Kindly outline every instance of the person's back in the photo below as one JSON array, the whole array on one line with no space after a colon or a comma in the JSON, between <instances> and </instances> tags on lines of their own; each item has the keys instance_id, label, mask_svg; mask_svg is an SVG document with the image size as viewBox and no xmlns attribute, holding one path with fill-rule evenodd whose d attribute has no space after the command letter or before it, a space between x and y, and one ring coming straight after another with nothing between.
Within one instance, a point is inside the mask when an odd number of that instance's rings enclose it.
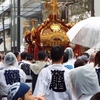
<instances>
[{"instance_id":1,"label":"person's back","mask_svg":"<svg viewBox=\"0 0 100 100\"><path fill-rule=\"evenodd\" d=\"M73 49L71 47L67 47L64 51L68 56L68 61L64 63L64 66L69 69L70 69L70 70L74 68L74 62L75 62Z\"/></svg>"},{"instance_id":2,"label":"person's back","mask_svg":"<svg viewBox=\"0 0 100 100\"><path fill-rule=\"evenodd\" d=\"M76 68L72 70L71 71L69 74L69 81L70 79L69 83L73 94L76 99L77 100L90 100L87 98L92 98L90 97L96 93L96 92L100 91L98 81L97 75L95 70L94 65L93 63L89 63L91 64L87 64L83 66Z\"/></svg>"},{"instance_id":3,"label":"person's back","mask_svg":"<svg viewBox=\"0 0 100 100\"><path fill-rule=\"evenodd\" d=\"M22 59L19 63L19 68L23 70L25 73L27 77L26 82L24 82L32 88L32 78L30 66L31 64L31 60L33 59L33 55L31 54L26 53L28 52L22 52L21 55L21 59Z\"/></svg>"},{"instance_id":4,"label":"person's back","mask_svg":"<svg viewBox=\"0 0 100 100\"><path fill-rule=\"evenodd\" d=\"M26 76L24 72L22 72L24 71L18 68L16 67L18 67L17 60L14 54L10 52L6 54L4 59L4 63L5 67L4 69L0 71L0 94L3 99L2 100L4 99L4 96L6 98L8 90L8 89L13 83L18 82L25 82L26 80Z\"/></svg>"},{"instance_id":5,"label":"person's back","mask_svg":"<svg viewBox=\"0 0 100 100\"><path fill-rule=\"evenodd\" d=\"M47 56L45 51L42 50L38 52L38 60L30 66L30 67L32 71L32 80L33 78L32 83L32 90L34 91L35 86L39 72L45 67L47 66L46 60L46 56Z\"/></svg>"},{"instance_id":6,"label":"person's back","mask_svg":"<svg viewBox=\"0 0 100 100\"><path fill-rule=\"evenodd\" d=\"M15 67L11 67L7 68L4 68L4 69L0 71L0 81L1 79L0 84L0 94L2 97L6 96L8 88L9 88L9 86L16 82L25 82L26 80L26 76L24 72L22 72L24 71L20 69Z\"/></svg>"},{"instance_id":7,"label":"person's back","mask_svg":"<svg viewBox=\"0 0 100 100\"><path fill-rule=\"evenodd\" d=\"M49 66L41 70L41 72L39 74L38 78L34 92L34 95L43 94L45 95L47 100L72 100L72 98L69 87L68 86L68 76L69 70L65 68L62 64L63 60L63 52L64 54L62 47L58 46L55 46L51 48L51 53L52 65Z\"/></svg>"}]
</instances>

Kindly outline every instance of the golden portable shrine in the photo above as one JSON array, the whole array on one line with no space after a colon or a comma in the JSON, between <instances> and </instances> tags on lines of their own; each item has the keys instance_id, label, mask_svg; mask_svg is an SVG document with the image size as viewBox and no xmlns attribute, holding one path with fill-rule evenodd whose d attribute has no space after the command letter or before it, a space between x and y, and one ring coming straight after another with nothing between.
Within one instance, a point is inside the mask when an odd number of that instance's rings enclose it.
<instances>
[{"instance_id":1,"label":"golden portable shrine","mask_svg":"<svg viewBox=\"0 0 100 100\"><path fill-rule=\"evenodd\" d=\"M71 44L66 34L66 32L74 25L70 23L65 24L65 23L64 19L60 20L58 16L59 16L58 3L56 0L50 0L50 2L45 4L45 7L49 7L49 8L48 12L49 10L48 18L46 19L45 20L41 25L39 24L36 29L34 26L34 24L36 20L34 19L31 20L32 26L31 32L28 28L29 27L28 23L24 22L26 29L24 33L24 36L26 41L28 45L28 52L34 54L34 58L36 59L37 58L37 54L39 50L44 50L48 53L50 52L50 48L53 46L58 45L62 46L65 50L65 48L71 46ZM75 54L78 55L80 55L81 51L81 49L79 45L74 45L73 49Z\"/></svg>"}]
</instances>

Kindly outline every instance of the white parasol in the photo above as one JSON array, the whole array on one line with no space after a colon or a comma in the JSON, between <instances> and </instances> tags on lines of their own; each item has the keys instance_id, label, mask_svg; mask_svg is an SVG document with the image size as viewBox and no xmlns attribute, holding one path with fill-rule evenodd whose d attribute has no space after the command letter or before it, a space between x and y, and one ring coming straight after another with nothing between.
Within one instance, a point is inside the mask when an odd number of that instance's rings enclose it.
<instances>
[{"instance_id":1,"label":"white parasol","mask_svg":"<svg viewBox=\"0 0 100 100\"><path fill-rule=\"evenodd\" d=\"M81 45L86 47L90 47L90 48L97 44L99 41L100 43L100 17L91 17L89 18L88 18L79 22L70 29L66 34L68 37L70 41L71 42L75 44Z\"/></svg>"}]
</instances>

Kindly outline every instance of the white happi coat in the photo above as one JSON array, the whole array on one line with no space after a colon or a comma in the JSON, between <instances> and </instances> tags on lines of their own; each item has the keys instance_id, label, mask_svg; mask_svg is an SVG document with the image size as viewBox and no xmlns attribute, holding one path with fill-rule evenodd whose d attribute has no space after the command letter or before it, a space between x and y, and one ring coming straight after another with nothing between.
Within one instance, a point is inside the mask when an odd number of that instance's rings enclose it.
<instances>
[{"instance_id":1,"label":"white happi coat","mask_svg":"<svg viewBox=\"0 0 100 100\"><path fill-rule=\"evenodd\" d=\"M68 73L69 73L69 70L67 69L62 64L54 64L42 69L41 72L40 72L37 80L36 86L33 94L36 96L36 95L39 95L39 94L44 94L46 98L46 100L72 100L72 97L70 92L69 86L68 86ZM63 90L59 92L59 91L55 91L57 89L57 86L56 85L59 85L59 80L60 80L60 82L61 82L60 78L62 78L62 77L59 77L60 75L58 75L57 77L55 76L55 77L52 77L52 71L56 70L55 71L62 71L63 72L64 71L64 74L63 75L64 77L63 78L64 78L64 83L65 83L66 90L63 91ZM60 83L60 86L62 85L62 87L59 88L62 88L63 86L62 84L63 84L63 83ZM58 84L55 83L57 79L58 80ZM53 85L56 87L52 88ZM52 82L53 79L54 81ZM51 82L52 82L52 85ZM51 86L51 89L50 86ZM53 70L51 71L51 70ZM54 84L53 83L54 82ZM55 74L56 74L56 73ZM55 89L55 90L54 89Z\"/></svg>"},{"instance_id":2,"label":"white happi coat","mask_svg":"<svg viewBox=\"0 0 100 100\"><path fill-rule=\"evenodd\" d=\"M18 68L13 66L8 66L10 67L7 67L2 70L0 70L0 96L3 96L8 94L8 90L11 85L16 82L25 82L26 80L26 74L23 72L24 71ZM2 100L6 100L8 99L4 97Z\"/></svg>"},{"instance_id":3,"label":"white happi coat","mask_svg":"<svg viewBox=\"0 0 100 100\"><path fill-rule=\"evenodd\" d=\"M28 75L25 73L26 74L27 78L25 83L31 88L32 88L32 77L31 73L28 74L30 75ZM19 65L18 67L21 69L21 66L23 64L28 64L29 66L28 67L32 64L31 62L24 60L22 60ZM24 69L22 69L24 72L27 71L25 72L30 72L30 71L30 68L28 71L27 68L23 70ZM26 65L25 67L27 67ZM29 79L29 83L28 81Z\"/></svg>"}]
</instances>

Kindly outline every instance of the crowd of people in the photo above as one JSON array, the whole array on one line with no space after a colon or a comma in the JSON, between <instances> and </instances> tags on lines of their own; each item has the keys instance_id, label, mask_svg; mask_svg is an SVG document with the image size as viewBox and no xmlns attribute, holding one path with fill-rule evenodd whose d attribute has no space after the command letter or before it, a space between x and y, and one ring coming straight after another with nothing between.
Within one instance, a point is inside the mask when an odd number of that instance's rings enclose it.
<instances>
[{"instance_id":1,"label":"crowd of people","mask_svg":"<svg viewBox=\"0 0 100 100\"><path fill-rule=\"evenodd\" d=\"M34 59L34 55L30 54L27 52L20 52L22 53L16 52L9 52L5 55L0 54L0 100L99 100L100 96L100 51L94 52L93 54L89 55L88 53L84 53L76 58L74 55L73 49L71 47L67 47L65 50L60 46L53 46L51 49L50 53L50 57L48 57L47 53L43 50L39 51L38 54L37 60Z\"/></svg>"}]
</instances>

